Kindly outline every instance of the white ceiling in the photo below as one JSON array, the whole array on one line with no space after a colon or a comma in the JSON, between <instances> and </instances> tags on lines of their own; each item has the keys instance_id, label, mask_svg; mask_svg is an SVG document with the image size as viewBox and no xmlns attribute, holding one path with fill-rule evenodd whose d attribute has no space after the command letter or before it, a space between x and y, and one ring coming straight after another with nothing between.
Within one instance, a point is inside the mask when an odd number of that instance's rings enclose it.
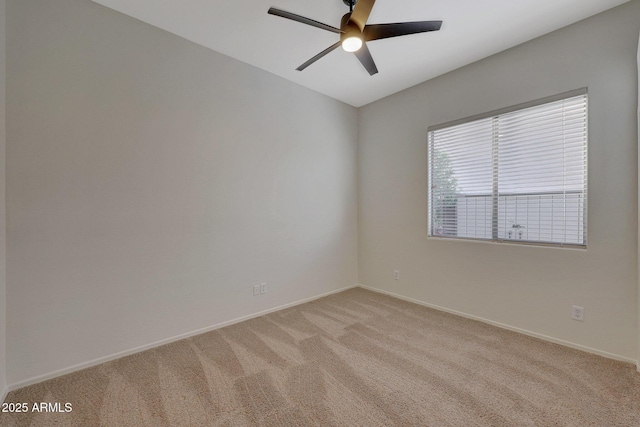
<instances>
[{"instance_id":1,"label":"white ceiling","mask_svg":"<svg viewBox=\"0 0 640 427\"><path fill-rule=\"evenodd\" d=\"M343 14L349 11L342 0L92 0L197 43L354 106L358 107L585 18L628 1L624 0L465 0L377 0L367 23L379 23L430 20L443 20L441 31L380 40L367 43L379 70L378 74L370 77L354 55L337 49L300 73L295 68L340 39L337 34L279 17L267 14L267 10L272 6L337 27Z\"/></svg>"}]
</instances>

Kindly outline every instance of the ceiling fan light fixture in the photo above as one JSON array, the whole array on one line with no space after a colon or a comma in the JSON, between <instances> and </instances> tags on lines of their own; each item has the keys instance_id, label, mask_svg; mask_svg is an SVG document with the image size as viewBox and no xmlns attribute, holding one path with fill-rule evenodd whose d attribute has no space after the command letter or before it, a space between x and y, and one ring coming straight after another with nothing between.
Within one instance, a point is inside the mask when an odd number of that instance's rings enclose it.
<instances>
[{"instance_id":1,"label":"ceiling fan light fixture","mask_svg":"<svg viewBox=\"0 0 640 427\"><path fill-rule=\"evenodd\" d=\"M356 52L362 47L363 43L362 39L356 35L350 35L352 36L345 37L342 42L342 48L347 52Z\"/></svg>"}]
</instances>

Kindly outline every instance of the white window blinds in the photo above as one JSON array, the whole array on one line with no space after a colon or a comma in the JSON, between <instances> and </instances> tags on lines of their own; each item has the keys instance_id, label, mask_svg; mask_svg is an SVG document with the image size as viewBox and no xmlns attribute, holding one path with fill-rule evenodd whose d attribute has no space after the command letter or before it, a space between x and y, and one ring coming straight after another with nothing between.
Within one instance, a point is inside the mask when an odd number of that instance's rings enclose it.
<instances>
[{"instance_id":1,"label":"white window blinds","mask_svg":"<svg viewBox=\"0 0 640 427\"><path fill-rule=\"evenodd\" d=\"M587 97L586 88L577 91L468 119L429 128L428 135L429 175L429 236L439 237L586 246L587 233Z\"/></svg>"}]
</instances>

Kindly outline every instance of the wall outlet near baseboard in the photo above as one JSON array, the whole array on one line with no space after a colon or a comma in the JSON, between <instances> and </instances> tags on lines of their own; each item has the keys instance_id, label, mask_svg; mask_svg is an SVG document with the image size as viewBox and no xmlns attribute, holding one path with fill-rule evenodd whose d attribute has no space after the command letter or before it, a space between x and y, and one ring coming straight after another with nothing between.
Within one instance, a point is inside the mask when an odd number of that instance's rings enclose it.
<instances>
[{"instance_id":1,"label":"wall outlet near baseboard","mask_svg":"<svg viewBox=\"0 0 640 427\"><path fill-rule=\"evenodd\" d=\"M267 291L267 284L265 283L261 283L260 286L260 294L265 294Z\"/></svg>"},{"instance_id":2,"label":"wall outlet near baseboard","mask_svg":"<svg viewBox=\"0 0 640 427\"><path fill-rule=\"evenodd\" d=\"M400 278L400 271L398 270L394 270L394 280L399 280Z\"/></svg>"},{"instance_id":3,"label":"wall outlet near baseboard","mask_svg":"<svg viewBox=\"0 0 640 427\"><path fill-rule=\"evenodd\" d=\"M584 308L582 307L576 306L572 306L572 319L580 321L584 321Z\"/></svg>"},{"instance_id":4,"label":"wall outlet near baseboard","mask_svg":"<svg viewBox=\"0 0 640 427\"><path fill-rule=\"evenodd\" d=\"M259 295L261 290L261 285L259 284L257 284L253 286L253 295L255 296Z\"/></svg>"}]
</instances>

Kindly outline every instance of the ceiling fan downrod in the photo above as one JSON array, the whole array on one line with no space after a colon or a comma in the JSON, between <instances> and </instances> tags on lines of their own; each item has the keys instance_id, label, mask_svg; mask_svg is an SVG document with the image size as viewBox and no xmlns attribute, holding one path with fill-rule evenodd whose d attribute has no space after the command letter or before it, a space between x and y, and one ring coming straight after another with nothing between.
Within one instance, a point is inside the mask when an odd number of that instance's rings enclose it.
<instances>
[{"instance_id":1,"label":"ceiling fan downrod","mask_svg":"<svg viewBox=\"0 0 640 427\"><path fill-rule=\"evenodd\" d=\"M357 1L358 0L343 0L343 3L348 6L349 6L350 10L350 12L353 12L353 8L355 5Z\"/></svg>"}]
</instances>

